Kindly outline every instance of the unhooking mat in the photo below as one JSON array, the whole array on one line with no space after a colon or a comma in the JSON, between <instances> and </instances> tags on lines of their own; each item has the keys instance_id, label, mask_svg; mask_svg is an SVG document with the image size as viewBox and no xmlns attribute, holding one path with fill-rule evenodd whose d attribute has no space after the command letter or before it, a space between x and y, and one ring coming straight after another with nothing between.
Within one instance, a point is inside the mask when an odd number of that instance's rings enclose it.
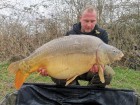
<instances>
[{"instance_id":1,"label":"unhooking mat","mask_svg":"<svg viewBox=\"0 0 140 105\"><path fill-rule=\"evenodd\" d=\"M91 105L89 104L96 105L138 105L140 104L138 101L138 97L134 91L132 90L120 89L102 88L95 88L91 86L66 86L68 87L55 85L41 84L35 84L27 83L23 85L21 89L14 93L10 95L7 95L3 101L0 105Z\"/></svg>"}]
</instances>

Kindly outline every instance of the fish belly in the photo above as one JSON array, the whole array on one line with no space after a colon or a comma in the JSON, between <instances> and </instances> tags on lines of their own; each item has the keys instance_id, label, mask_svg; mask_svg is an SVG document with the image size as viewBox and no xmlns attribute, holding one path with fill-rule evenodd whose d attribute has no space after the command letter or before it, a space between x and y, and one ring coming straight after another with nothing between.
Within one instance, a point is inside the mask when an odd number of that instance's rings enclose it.
<instances>
[{"instance_id":1,"label":"fish belly","mask_svg":"<svg viewBox=\"0 0 140 105\"><path fill-rule=\"evenodd\" d=\"M93 55L83 54L70 54L68 55L62 55L51 57L52 58L48 59L47 66L47 73L52 77L59 79L67 79L75 76L76 75L80 75L88 71L89 71L89 70L96 61L95 62L95 57Z\"/></svg>"}]
</instances>

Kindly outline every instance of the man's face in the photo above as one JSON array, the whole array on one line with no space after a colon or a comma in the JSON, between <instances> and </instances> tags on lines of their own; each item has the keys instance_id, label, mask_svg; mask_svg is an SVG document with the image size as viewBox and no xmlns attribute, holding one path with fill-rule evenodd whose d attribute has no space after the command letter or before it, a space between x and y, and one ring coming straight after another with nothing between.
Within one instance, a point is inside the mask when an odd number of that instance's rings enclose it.
<instances>
[{"instance_id":1,"label":"man's face","mask_svg":"<svg viewBox=\"0 0 140 105\"><path fill-rule=\"evenodd\" d=\"M97 17L96 19L97 16L95 11L91 12L85 11L80 18L81 26L81 32L89 33L90 32L93 30L97 22Z\"/></svg>"}]
</instances>

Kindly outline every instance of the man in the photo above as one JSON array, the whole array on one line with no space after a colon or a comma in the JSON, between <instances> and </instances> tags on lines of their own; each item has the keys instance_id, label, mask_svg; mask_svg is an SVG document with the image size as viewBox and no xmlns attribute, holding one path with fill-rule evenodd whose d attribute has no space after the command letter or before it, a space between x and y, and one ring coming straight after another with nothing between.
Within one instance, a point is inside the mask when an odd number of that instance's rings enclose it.
<instances>
[{"instance_id":1,"label":"man","mask_svg":"<svg viewBox=\"0 0 140 105\"><path fill-rule=\"evenodd\" d=\"M106 43L108 43L108 36L107 32L103 29L98 27L97 22L97 13L96 9L90 6L86 8L82 11L80 18L80 22L73 25L73 29L66 33L68 34L65 35L72 35L83 34L90 35L98 37L103 41ZM114 72L111 67L110 67L106 65L105 68L104 73L105 79L105 83L101 83L98 75L98 69L97 65L94 65L90 71L89 69L89 72L82 75L76 78L70 85L79 85L78 80L84 80L89 81L88 85L92 85L98 87L104 87L109 84L110 84L111 78L112 80L112 74L113 76ZM60 80L53 78L52 79L56 84L61 85L65 85L66 81L64 80ZM44 71L46 70L41 69L39 71L42 75L46 75L48 74Z\"/></svg>"}]
</instances>

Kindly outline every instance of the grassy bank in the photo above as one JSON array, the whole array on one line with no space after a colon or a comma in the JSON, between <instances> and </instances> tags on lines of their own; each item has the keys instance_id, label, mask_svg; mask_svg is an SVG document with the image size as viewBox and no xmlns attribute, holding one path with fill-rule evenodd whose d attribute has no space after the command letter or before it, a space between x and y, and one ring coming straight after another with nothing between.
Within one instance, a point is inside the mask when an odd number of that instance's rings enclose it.
<instances>
[{"instance_id":1,"label":"grassy bank","mask_svg":"<svg viewBox=\"0 0 140 105\"><path fill-rule=\"evenodd\" d=\"M110 85L108 86L112 88L127 89L132 89L139 93L140 95L140 71L136 71L124 68L116 67L115 69L114 67L115 73L115 75ZM6 63L0 63L0 100L7 94L13 91L15 91L15 88L13 87L14 79L14 75L9 73L7 70L8 64ZM51 79L48 77L43 77L39 75L36 73L33 74L28 78L26 82L34 82L38 83L42 82L47 83L52 83ZM86 85L87 83L88 82L80 81L82 85Z\"/></svg>"}]
</instances>

